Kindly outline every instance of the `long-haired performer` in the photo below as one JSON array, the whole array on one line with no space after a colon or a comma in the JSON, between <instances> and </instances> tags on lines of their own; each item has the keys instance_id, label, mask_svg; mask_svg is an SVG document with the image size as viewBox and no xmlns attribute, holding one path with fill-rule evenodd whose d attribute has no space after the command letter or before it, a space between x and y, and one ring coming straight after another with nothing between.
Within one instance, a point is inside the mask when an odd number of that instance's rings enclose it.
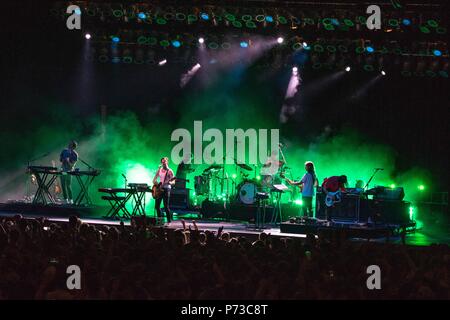
<instances>
[{"instance_id":1,"label":"long-haired performer","mask_svg":"<svg viewBox=\"0 0 450 320\"><path fill-rule=\"evenodd\" d=\"M174 178L174 174L172 170L168 165L168 158L164 156L161 160L161 164L157 171L153 180L153 184L156 185L159 178L160 186L162 191L162 195L155 199L155 208L159 219L162 220L163 217L160 206L162 201L163 202L166 214L167 221L169 224L172 220L172 214L170 210L170 203L169 201L170 197L170 193L172 186L175 182L173 178Z\"/></svg>"},{"instance_id":2,"label":"long-haired performer","mask_svg":"<svg viewBox=\"0 0 450 320\"><path fill-rule=\"evenodd\" d=\"M314 194L314 188L318 186L318 180L315 172L314 163L308 160L305 164L305 168L306 172L300 181L294 181L286 179L289 184L294 185L300 186L302 191L303 215L306 216L312 217L313 213L312 206Z\"/></svg>"}]
</instances>

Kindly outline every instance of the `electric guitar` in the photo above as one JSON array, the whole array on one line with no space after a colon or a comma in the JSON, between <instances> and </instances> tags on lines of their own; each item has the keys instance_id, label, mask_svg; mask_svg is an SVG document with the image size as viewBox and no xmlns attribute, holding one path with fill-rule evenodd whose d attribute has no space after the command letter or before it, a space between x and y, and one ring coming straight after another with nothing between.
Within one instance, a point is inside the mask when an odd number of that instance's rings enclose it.
<instances>
[{"instance_id":1,"label":"electric guitar","mask_svg":"<svg viewBox=\"0 0 450 320\"><path fill-rule=\"evenodd\" d=\"M152 196L154 199L158 199L161 198L164 191L163 187L162 186L162 182L160 182L153 185L151 190ZM177 180L188 182L190 180L173 177L167 182L170 183L174 181Z\"/></svg>"},{"instance_id":2,"label":"electric guitar","mask_svg":"<svg viewBox=\"0 0 450 320\"><path fill-rule=\"evenodd\" d=\"M331 207L336 203L337 203L341 202L342 198L342 194L340 190L339 190L335 192L327 192L325 189L324 191L326 194L325 200L325 204L327 207Z\"/></svg>"}]
</instances>

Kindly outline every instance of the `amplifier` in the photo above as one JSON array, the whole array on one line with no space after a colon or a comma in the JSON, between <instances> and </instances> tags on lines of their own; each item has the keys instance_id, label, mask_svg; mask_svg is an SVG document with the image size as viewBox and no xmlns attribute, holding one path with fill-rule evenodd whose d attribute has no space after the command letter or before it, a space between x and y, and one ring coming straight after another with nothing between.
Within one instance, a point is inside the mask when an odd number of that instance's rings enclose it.
<instances>
[{"instance_id":1,"label":"amplifier","mask_svg":"<svg viewBox=\"0 0 450 320\"><path fill-rule=\"evenodd\" d=\"M170 207L176 209L188 209L190 206L190 200L189 202L190 196L190 189L175 189L175 188L171 190L170 197Z\"/></svg>"},{"instance_id":2,"label":"amplifier","mask_svg":"<svg viewBox=\"0 0 450 320\"><path fill-rule=\"evenodd\" d=\"M333 204L335 205L331 208L328 208L325 204L325 194L320 192L316 193L316 218L321 219L326 219L326 211L327 207L331 214L331 219L340 220L353 221L357 221L359 216L360 196L351 194L342 194L341 202Z\"/></svg>"},{"instance_id":3,"label":"amplifier","mask_svg":"<svg viewBox=\"0 0 450 320\"><path fill-rule=\"evenodd\" d=\"M403 187L392 188L384 187L377 187L380 188L379 192L375 192L374 199L387 200L395 200L399 201L403 200L403 199L405 195Z\"/></svg>"}]
</instances>

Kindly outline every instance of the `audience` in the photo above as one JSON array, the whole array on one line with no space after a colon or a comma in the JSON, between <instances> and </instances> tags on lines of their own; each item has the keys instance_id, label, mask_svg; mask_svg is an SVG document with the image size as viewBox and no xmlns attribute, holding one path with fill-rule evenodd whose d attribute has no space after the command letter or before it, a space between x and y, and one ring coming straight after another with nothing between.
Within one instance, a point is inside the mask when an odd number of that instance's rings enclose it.
<instances>
[{"instance_id":1,"label":"audience","mask_svg":"<svg viewBox=\"0 0 450 320\"><path fill-rule=\"evenodd\" d=\"M419 247L385 243L348 241L341 235L320 234L318 238L309 235L304 239L274 237L263 232L253 239L249 237L236 237L220 228L217 232L201 231L195 222L176 230L146 225L145 220L135 220L128 226L88 225L72 215L67 223L56 223L43 219L26 219L19 215L12 218L0 218L0 299L225 299L450 299L450 293L450 251L448 245L435 245ZM66 270L69 265L78 265L81 270L81 290L68 290L66 284L67 276ZM368 265L379 265L381 270L381 290L369 290L365 284L369 276L366 272Z\"/></svg>"}]
</instances>

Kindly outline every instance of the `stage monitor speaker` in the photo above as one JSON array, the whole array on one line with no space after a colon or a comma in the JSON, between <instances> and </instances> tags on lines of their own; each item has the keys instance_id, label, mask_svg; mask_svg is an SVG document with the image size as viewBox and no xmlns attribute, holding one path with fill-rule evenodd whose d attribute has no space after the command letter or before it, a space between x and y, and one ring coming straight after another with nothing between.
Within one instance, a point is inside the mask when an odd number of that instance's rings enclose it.
<instances>
[{"instance_id":1,"label":"stage monitor speaker","mask_svg":"<svg viewBox=\"0 0 450 320\"><path fill-rule=\"evenodd\" d=\"M403 187L392 188L386 187L384 187L380 189L380 191L375 193L374 198L374 199L383 200L394 200L399 201L403 200L403 199L405 195Z\"/></svg>"},{"instance_id":2,"label":"stage monitor speaker","mask_svg":"<svg viewBox=\"0 0 450 320\"><path fill-rule=\"evenodd\" d=\"M190 189L172 189L170 195L170 204L171 208L178 209L188 209L190 206L190 200L189 202L190 196Z\"/></svg>"}]
</instances>

